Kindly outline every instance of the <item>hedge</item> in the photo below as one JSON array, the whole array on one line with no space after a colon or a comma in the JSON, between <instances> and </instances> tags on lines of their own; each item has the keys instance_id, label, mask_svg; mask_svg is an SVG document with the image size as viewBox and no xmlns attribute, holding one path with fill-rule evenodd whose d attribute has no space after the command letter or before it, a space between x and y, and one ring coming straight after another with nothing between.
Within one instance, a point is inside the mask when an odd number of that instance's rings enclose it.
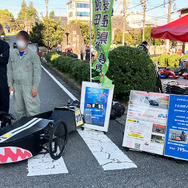
<instances>
[{"instance_id":1,"label":"hedge","mask_svg":"<svg viewBox=\"0 0 188 188\"><path fill-rule=\"evenodd\" d=\"M144 52L143 52L136 48L126 47L118 47L110 52L109 57L110 62L110 66L107 75L111 79L112 79L115 86L115 90L114 93L115 99L128 101L131 90L156 91L156 74L155 69L153 63L148 55ZM67 74L73 78L79 83L81 84L82 81L89 81L90 76L89 63L88 61L84 61L64 56L57 56L57 54L52 53L48 53L46 58L49 63L60 71Z\"/></svg>"},{"instance_id":2,"label":"hedge","mask_svg":"<svg viewBox=\"0 0 188 188\"><path fill-rule=\"evenodd\" d=\"M79 83L81 84L83 80L88 81L89 81L90 75L90 69L89 62L87 61L83 61L78 59L72 58L65 56L52 53L48 53L46 59L50 65L51 65L56 68L60 71L67 74L73 78Z\"/></svg>"},{"instance_id":3,"label":"hedge","mask_svg":"<svg viewBox=\"0 0 188 188\"><path fill-rule=\"evenodd\" d=\"M161 56L153 57L151 59L156 62L159 67L168 67L166 66L172 67L174 68L179 67L180 63L180 60L186 59L188 58L188 54L182 55L184 56L181 56L177 54L170 55L166 54L162 54Z\"/></svg>"},{"instance_id":4,"label":"hedge","mask_svg":"<svg viewBox=\"0 0 188 188\"><path fill-rule=\"evenodd\" d=\"M115 98L122 99L127 101L129 99L129 95L131 90L152 91L156 91L156 74L153 62L152 61L149 56L144 52L136 48L128 47L129 46L125 47L119 47L111 51L109 55L110 65L107 74L108 77L113 80L113 82L115 85Z\"/></svg>"}]
</instances>

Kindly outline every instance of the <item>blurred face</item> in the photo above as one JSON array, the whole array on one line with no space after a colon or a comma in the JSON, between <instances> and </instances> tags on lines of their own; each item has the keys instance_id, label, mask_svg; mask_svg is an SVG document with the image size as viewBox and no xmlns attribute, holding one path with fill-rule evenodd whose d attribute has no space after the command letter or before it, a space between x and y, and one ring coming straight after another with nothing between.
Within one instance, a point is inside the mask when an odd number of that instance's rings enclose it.
<instances>
[{"instance_id":1,"label":"blurred face","mask_svg":"<svg viewBox=\"0 0 188 188\"><path fill-rule=\"evenodd\" d=\"M16 44L19 50L25 50L27 48L28 42L29 41L26 41L24 37L20 35L19 34L16 38Z\"/></svg>"}]
</instances>

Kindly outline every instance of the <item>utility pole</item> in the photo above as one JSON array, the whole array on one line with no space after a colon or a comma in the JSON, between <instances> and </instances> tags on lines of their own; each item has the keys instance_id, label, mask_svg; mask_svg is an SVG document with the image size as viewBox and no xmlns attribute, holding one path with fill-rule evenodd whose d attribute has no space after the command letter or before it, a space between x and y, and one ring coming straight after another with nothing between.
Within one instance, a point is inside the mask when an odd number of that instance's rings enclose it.
<instances>
[{"instance_id":1,"label":"utility pole","mask_svg":"<svg viewBox=\"0 0 188 188\"><path fill-rule=\"evenodd\" d=\"M61 19L61 9L62 8L58 7L59 11L59 22Z\"/></svg>"},{"instance_id":2,"label":"utility pole","mask_svg":"<svg viewBox=\"0 0 188 188\"><path fill-rule=\"evenodd\" d=\"M122 43L124 47L125 41L125 30L126 16L126 0L123 0L123 38Z\"/></svg>"},{"instance_id":3,"label":"utility pole","mask_svg":"<svg viewBox=\"0 0 188 188\"><path fill-rule=\"evenodd\" d=\"M168 13L168 23L172 22L171 21L171 10L172 4L172 0L169 0ZM166 49L168 53L168 51L170 47L170 46L169 42L170 44L169 39L167 39L166 42Z\"/></svg>"},{"instance_id":4,"label":"utility pole","mask_svg":"<svg viewBox=\"0 0 188 188\"><path fill-rule=\"evenodd\" d=\"M145 16L146 12L146 0L141 0L141 2L143 6L143 28L142 39L142 43L145 39L145 18L146 14Z\"/></svg>"},{"instance_id":5,"label":"utility pole","mask_svg":"<svg viewBox=\"0 0 188 188\"><path fill-rule=\"evenodd\" d=\"M168 23L170 23L171 19L171 10L172 4L172 0L169 0L168 14Z\"/></svg>"},{"instance_id":6,"label":"utility pole","mask_svg":"<svg viewBox=\"0 0 188 188\"><path fill-rule=\"evenodd\" d=\"M49 51L49 29L48 16L48 0L45 0L46 4L46 11L47 25L47 41L48 53Z\"/></svg>"}]
</instances>

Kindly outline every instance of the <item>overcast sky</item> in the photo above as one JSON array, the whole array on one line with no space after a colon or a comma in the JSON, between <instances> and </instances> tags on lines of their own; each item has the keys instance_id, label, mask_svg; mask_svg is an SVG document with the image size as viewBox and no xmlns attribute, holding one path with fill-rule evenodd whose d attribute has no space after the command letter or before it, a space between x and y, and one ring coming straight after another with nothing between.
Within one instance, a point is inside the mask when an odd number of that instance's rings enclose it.
<instances>
[{"instance_id":1,"label":"overcast sky","mask_svg":"<svg viewBox=\"0 0 188 188\"><path fill-rule=\"evenodd\" d=\"M159 6L163 4L163 0L148 0L147 3L147 14L149 14L154 17L153 18L157 17L157 21L160 22L166 23L167 19L168 11L168 3L165 7L161 6ZM56 15L59 16L61 13L61 16L66 16L67 14L67 10L66 3L70 0L49 0L49 12L53 10L54 10ZM0 0L0 9L7 9L13 13L16 18L20 9L20 7L22 0ZM176 12L172 14L172 20L173 20L177 19L179 15L178 16L177 10L179 9L188 7L188 0L174 0L175 3L173 3L172 8L172 12ZM45 0L32 0L35 8L36 8L38 12L40 17L41 17L41 15L45 16ZM143 11L141 10L143 9L141 5L140 4L140 0L132 0L133 6L135 10ZM27 4L30 0L26 0ZM117 3L116 2L114 6L115 8ZM166 0L166 4L168 1L169 0ZM118 9L119 11L122 7ZM62 11L59 11L59 7L60 9ZM157 7L159 8L154 8ZM129 11L131 10L130 8Z\"/></svg>"}]
</instances>

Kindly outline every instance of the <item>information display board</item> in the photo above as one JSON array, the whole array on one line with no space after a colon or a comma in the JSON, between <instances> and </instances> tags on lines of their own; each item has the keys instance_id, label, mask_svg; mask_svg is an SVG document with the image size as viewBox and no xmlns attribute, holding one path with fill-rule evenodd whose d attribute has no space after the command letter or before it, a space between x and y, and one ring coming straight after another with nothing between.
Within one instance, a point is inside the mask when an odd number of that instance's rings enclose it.
<instances>
[{"instance_id":1,"label":"information display board","mask_svg":"<svg viewBox=\"0 0 188 188\"><path fill-rule=\"evenodd\" d=\"M89 128L106 132L108 131L110 117L112 101L113 97L114 86L111 88L102 87L102 85L97 83L86 82L82 82L81 104L81 111L83 114L85 118L85 123L84 127L88 127Z\"/></svg>"},{"instance_id":2,"label":"information display board","mask_svg":"<svg viewBox=\"0 0 188 188\"><path fill-rule=\"evenodd\" d=\"M166 134L165 149L164 155L172 157L181 159L188 160L188 96L187 96L170 95L168 118Z\"/></svg>"},{"instance_id":3,"label":"information display board","mask_svg":"<svg viewBox=\"0 0 188 188\"><path fill-rule=\"evenodd\" d=\"M125 147L157 154L162 155L164 154L164 146L166 130L167 119L169 99L169 95L158 93L152 93L141 91L131 91L128 110L126 123L123 142L123 147Z\"/></svg>"}]
</instances>

